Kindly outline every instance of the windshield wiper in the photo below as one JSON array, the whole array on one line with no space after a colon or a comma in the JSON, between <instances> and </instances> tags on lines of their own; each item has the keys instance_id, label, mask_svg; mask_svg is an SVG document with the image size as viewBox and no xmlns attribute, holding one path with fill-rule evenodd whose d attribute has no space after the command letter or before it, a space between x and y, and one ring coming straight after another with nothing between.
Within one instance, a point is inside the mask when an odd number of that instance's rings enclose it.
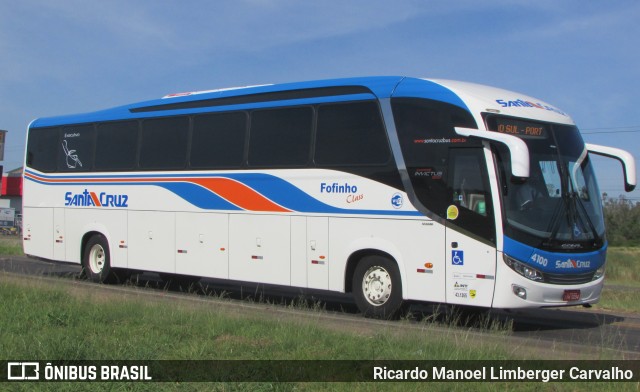
<instances>
[{"instance_id":1,"label":"windshield wiper","mask_svg":"<svg viewBox=\"0 0 640 392\"><path fill-rule=\"evenodd\" d=\"M577 193L574 193L573 197L575 206L579 206L582 213L583 218L587 223L592 234L594 243L600 243L601 239L597 232L597 231L592 221L589 216L588 212L582 202ZM578 224L577 219L580 215L576 210L576 221L574 224Z\"/></svg>"},{"instance_id":2,"label":"windshield wiper","mask_svg":"<svg viewBox=\"0 0 640 392\"><path fill-rule=\"evenodd\" d=\"M553 241L555 240L561 225L561 212L567 209L568 207L567 195L563 193L560 201L557 205L554 211L549 224L547 231L551 231L550 235L542 245L546 247L554 247Z\"/></svg>"},{"instance_id":3,"label":"windshield wiper","mask_svg":"<svg viewBox=\"0 0 640 392\"><path fill-rule=\"evenodd\" d=\"M542 245L548 248L563 247L557 237L559 231L562 225L562 217L564 216L561 212L566 211L567 227L571 232L572 237L579 237L583 232L576 234L574 230L580 227L584 228L588 227L592 235L593 239L587 238L582 240L578 238L573 238L572 241L577 242L582 242L586 240L593 240L593 243L600 243L601 239L583 204L578 199L578 193L572 192L570 193L563 193L562 200L557 206L553 213L551 221L547 229L551 231L549 236ZM576 243L574 246L578 248L583 246Z\"/></svg>"}]
</instances>

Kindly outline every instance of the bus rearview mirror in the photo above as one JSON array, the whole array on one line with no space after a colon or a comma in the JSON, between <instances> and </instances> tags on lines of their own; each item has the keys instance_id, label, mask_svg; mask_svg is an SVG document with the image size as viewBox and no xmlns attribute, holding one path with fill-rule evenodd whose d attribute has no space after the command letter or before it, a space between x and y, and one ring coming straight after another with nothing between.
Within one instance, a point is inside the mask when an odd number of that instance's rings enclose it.
<instances>
[{"instance_id":1,"label":"bus rearview mirror","mask_svg":"<svg viewBox=\"0 0 640 392\"><path fill-rule=\"evenodd\" d=\"M529 177L530 173L530 166L529 151L524 141L517 137L511 135L500 133L461 127L454 127L455 131L458 135L470 137L476 137L481 139L495 141L505 145L509 149L511 160L511 170L513 176L523 180Z\"/></svg>"}]
</instances>

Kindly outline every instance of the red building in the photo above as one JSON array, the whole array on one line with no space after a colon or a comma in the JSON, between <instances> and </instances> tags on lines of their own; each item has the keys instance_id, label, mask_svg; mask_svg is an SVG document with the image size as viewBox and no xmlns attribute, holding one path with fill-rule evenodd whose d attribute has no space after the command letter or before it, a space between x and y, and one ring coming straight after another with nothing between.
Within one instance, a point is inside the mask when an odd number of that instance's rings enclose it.
<instances>
[{"instance_id":1,"label":"red building","mask_svg":"<svg viewBox=\"0 0 640 392\"><path fill-rule=\"evenodd\" d=\"M0 207L5 208L15 208L17 214L21 213L22 205L22 176L23 168L21 167L10 171L6 173L3 173L2 178L0 200Z\"/></svg>"},{"instance_id":2,"label":"red building","mask_svg":"<svg viewBox=\"0 0 640 392\"><path fill-rule=\"evenodd\" d=\"M2 178L1 193L2 196L22 196L22 174L23 170L22 168L18 168L3 174Z\"/></svg>"}]
</instances>

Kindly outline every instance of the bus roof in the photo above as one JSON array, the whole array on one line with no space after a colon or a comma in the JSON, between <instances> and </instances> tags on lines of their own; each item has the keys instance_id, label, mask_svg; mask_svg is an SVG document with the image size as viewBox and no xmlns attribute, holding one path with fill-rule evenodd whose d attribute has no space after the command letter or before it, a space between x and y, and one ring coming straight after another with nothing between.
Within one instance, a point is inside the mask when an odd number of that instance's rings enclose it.
<instances>
[{"instance_id":1,"label":"bus roof","mask_svg":"<svg viewBox=\"0 0 640 392\"><path fill-rule=\"evenodd\" d=\"M89 113L43 118L33 121L30 127L42 127L84 123L187 114L226 110L237 110L340 101L398 97L410 97L430 99L446 102L460 107L471 112L481 125L480 112L497 112L507 115L548 121L573 124L571 118L560 110L537 99L509 91L481 85L456 81L432 79L422 79L398 76L378 76L372 77L348 78L277 84L238 87L170 94L161 98Z\"/></svg>"}]
</instances>

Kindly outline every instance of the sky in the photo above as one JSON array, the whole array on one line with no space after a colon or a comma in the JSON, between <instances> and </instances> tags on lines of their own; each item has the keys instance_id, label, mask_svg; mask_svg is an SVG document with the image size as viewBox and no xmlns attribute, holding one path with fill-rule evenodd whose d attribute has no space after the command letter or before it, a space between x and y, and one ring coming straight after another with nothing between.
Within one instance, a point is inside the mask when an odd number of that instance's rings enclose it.
<instances>
[{"instance_id":1,"label":"sky","mask_svg":"<svg viewBox=\"0 0 640 392\"><path fill-rule=\"evenodd\" d=\"M441 0L340 0L306 1L284 0L174 1L0 0L0 129L8 130L4 164L5 171L22 166L27 125L35 118L92 111L157 98L172 93L237 86L359 76L395 75L460 80L500 87L544 100L572 115L586 142L625 149L640 158L640 1L541 0L537 1ZM600 157L594 160L601 191L616 197L624 191L620 164ZM629 199L640 202L640 190L624 195Z\"/></svg>"}]
</instances>

